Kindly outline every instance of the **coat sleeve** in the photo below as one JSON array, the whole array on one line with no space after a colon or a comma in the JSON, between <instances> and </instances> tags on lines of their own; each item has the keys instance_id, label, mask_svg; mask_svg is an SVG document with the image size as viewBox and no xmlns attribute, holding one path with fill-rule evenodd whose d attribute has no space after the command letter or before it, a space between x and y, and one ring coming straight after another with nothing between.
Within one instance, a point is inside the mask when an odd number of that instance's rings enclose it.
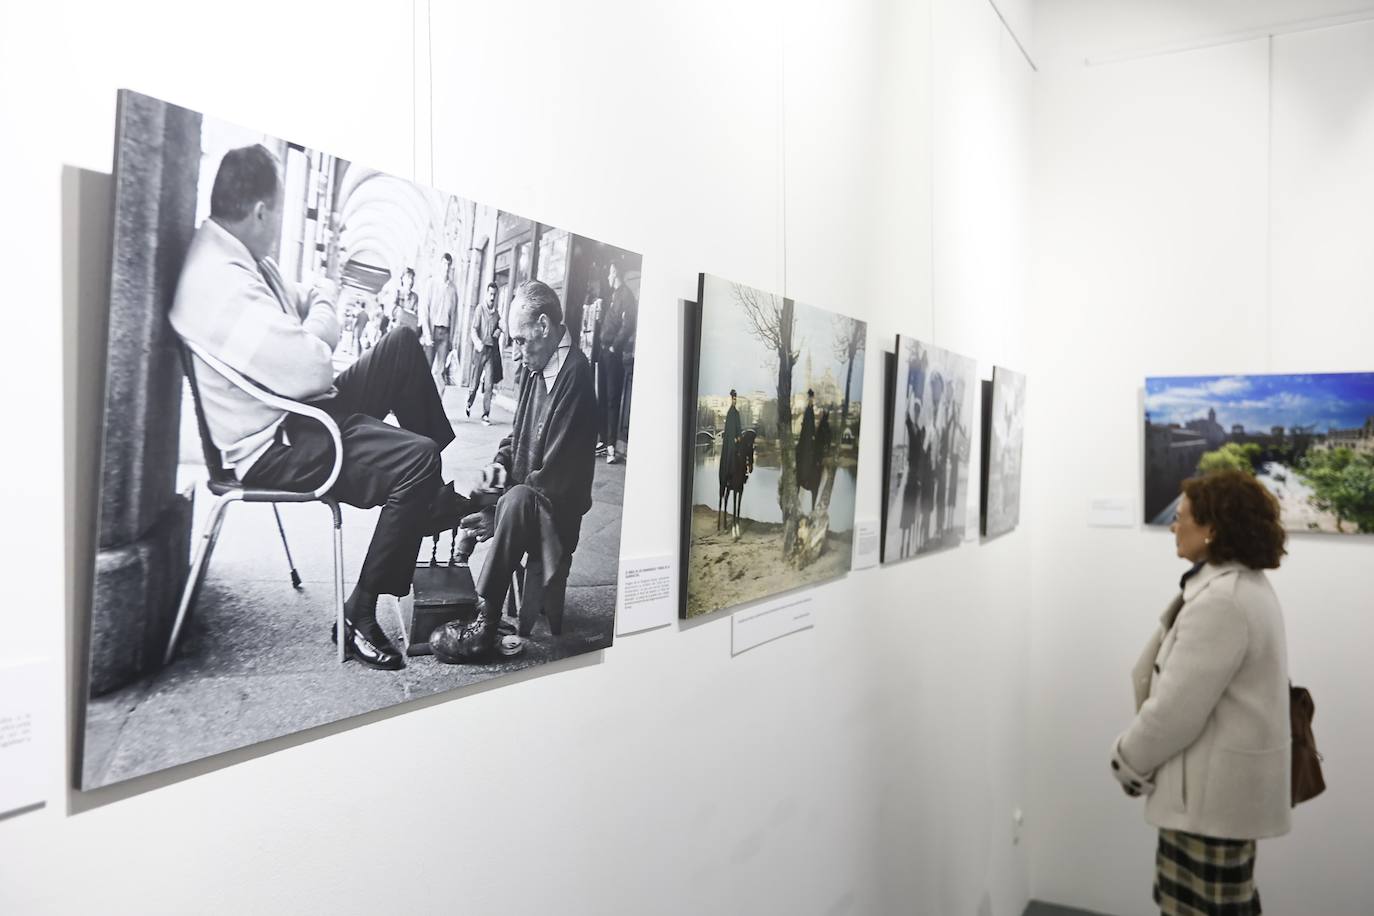
<instances>
[{"instance_id":1,"label":"coat sleeve","mask_svg":"<svg viewBox=\"0 0 1374 916\"><path fill-rule=\"evenodd\" d=\"M492 462L502 467L508 472L512 469L513 450L512 446L513 442L513 436L506 436L500 442L496 453Z\"/></svg>"},{"instance_id":2,"label":"coat sleeve","mask_svg":"<svg viewBox=\"0 0 1374 916\"><path fill-rule=\"evenodd\" d=\"M1137 714L1148 698L1152 666L1161 646L1165 631L1161 625L1154 632L1142 651L1132 671L1132 684L1134 699L1134 707Z\"/></svg>"},{"instance_id":3,"label":"coat sleeve","mask_svg":"<svg viewBox=\"0 0 1374 916\"><path fill-rule=\"evenodd\" d=\"M603 317L600 339L602 347L609 348L615 347L623 316L617 300L613 295Z\"/></svg>"},{"instance_id":4,"label":"coat sleeve","mask_svg":"<svg viewBox=\"0 0 1374 916\"><path fill-rule=\"evenodd\" d=\"M621 287L625 294L622 298L622 306L620 310L620 325L616 336L615 345L616 349L625 354L633 354L636 334L637 309L633 296L628 289Z\"/></svg>"},{"instance_id":5,"label":"coat sleeve","mask_svg":"<svg viewBox=\"0 0 1374 916\"><path fill-rule=\"evenodd\" d=\"M332 351L338 340L339 324L333 305L321 296L304 295L310 306L304 319L285 313L265 282L252 275L235 291L233 307L220 310L216 317L229 324L203 339L194 332L184 335L208 349L214 355L258 384L284 397L302 401L328 391L333 383ZM288 288L288 295L300 295L299 290Z\"/></svg>"},{"instance_id":6,"label":"coat sleeve","mask_svg":"<svg viewBox=\"0 0 1374 916\"><path fill-rule=\"evenodd\" d=\"M1191 745L1200 735L1222 695L1241 664L1248 646L1248 626L1240 607L1228 596L1220 600L1200 601L1182 610L1175 621L1175 643L1155 681L1155 688L1119 740L1120 754L1137 773L1150 773Z\"/></svg>"}]
</instances>

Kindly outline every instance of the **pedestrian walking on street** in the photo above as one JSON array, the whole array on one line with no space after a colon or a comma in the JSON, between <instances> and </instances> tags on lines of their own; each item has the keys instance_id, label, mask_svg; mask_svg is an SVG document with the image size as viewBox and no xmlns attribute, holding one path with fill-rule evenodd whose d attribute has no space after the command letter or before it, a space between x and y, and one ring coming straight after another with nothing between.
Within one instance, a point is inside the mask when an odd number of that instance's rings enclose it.
<instances>
[{"instance_id":1,"label":"pedestrian walking on street","mask_svg":"<svg viewBox=\"0 0 1374 916\"><path fill-rule=\"evenodd\" d=\"M470 330L470 335L477 363L471 376L471 382L466 407L466 415L470 417L479 386L483 387L482 423L490 426L490 411L494 388L503 378L499 342L501 326L496 300L499 287L493 282L488 284L486 302L474 312Z\"/></svg>"},{"instance_id":2,"label":"pedestrian walking on street","mask_svg":"<svg viewBox=\"0 0 1374 916\"><path fill-rule=\"evenodd\" d=\"M439 278L431 284L427 303L422 314L424 337L430 341L426 349L436 387L442 393L445 382L446 364L451 345L450 329L454 326L458 304L458 293L453 281L453 260L451 254L444 252L439 259Z\"/></svg>"},{"instance_id":3,"label":"pedestrian walking on street","mask_svg":"<svg viewBox=\"0 0 1374 916\"><path fill-rule=\"evenodd\" d=\"M637 301L621 277L619 265L613 261L609 265L609 285L612 289L611 300L603 318L600 340L607 384L607 395L605 403L606 421L606 462L613 465L617 460L617 445L623 430L628 427L628 385L632 382L637 318Z\"/></svg>"}]
</instances>

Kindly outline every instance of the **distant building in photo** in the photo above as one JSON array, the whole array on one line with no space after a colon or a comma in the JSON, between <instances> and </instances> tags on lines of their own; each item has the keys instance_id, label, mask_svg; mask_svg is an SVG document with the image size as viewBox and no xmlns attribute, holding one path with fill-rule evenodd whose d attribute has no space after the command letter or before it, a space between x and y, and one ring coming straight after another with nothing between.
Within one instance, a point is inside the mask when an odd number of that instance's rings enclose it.
<instances>
[{"instance_id":1,"label":"distant building in photo","mask_svg":"<svg viewBox=\"0 0 1374 916\"><path fill-rule=\"evenodd\" d=\"M1330 450L1341 448L1346 448L1360 454L1374 455L1374 416L1369 416L1362 426L1349 429L1332 429L1328 431L1321 443L1321 447Z\"/></svg>"},{"instance_id":2,"label":"distant building in photo","mask_svg":"<svg viewBox=\"0 0 1374 916\"><path fill-rule=\"evenodd\" d=\"M1145 420L1145 484L1144 505L1146 522L1151 522L1178 497L1180 484L1195 472L1203 454L1213 448L1208 435L1212 430L1207 420L1191 421L1186 428L1175 424L1153 424L1147 412ZM1210 424L1219 430L1214 411L1210 411ZM1203 425L1201 429L1193 428L1194 423Z\"/></svg>"}]
</instances>

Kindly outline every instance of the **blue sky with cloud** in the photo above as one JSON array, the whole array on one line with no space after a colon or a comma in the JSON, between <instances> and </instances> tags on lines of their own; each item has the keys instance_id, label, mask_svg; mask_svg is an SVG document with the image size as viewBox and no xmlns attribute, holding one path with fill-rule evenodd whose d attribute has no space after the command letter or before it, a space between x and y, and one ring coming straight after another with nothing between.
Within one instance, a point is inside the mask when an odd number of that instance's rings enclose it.
<instances>
[{"instance_id":1,"label":"blue sky with cloud","mask_svg":"<svg viewBox=\"0 0 1374 916\"><path fill-rule=\"evenodd\" d=\"M732 282L707 274L705 278L698 394L724 396L734 387L743 396L759 390L771 395L777 393L777 357L754 337L744 311L731 292ZM857 320L796 300L794 308L795 325L793 345L801 354L793 370L793 394L805 392L805 367L809 355L813 378L821 378L828 368L843 387L847 364L835 357L833 343L841 325L847 326ZM856 356L852 379L851 404L861 401L865 353L861 350ZM771 300L779 297L764 293Z\"/></svg>"},{"instance_id":2,"label":"blue sky with cloud","mask_svg":"<svg viewBox=\"0 0 1374 916\"><path fill-rule=\"evenodd\" d=\"M1319 433L1331 428L1350 428L1363 425L1367 417L1374 416L1374 373L1170 377L1146 378L1145 408L1154 423L1185 423L1189 420L1205 417L1209 408L1216 409L1218 422L1228 430L1237 422L1250 431L1265 431L1274 426L1313 426Z\"/></svg>"}]
</instances>

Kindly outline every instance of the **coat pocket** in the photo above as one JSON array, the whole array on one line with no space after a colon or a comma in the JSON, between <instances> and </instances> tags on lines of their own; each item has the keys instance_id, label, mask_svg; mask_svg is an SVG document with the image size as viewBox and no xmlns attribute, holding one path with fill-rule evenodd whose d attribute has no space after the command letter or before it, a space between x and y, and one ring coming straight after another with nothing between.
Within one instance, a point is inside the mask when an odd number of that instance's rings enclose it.
<instances>
[{"instance_id":1,"label":"coat pocket","mask_svg":"<svg viewBox=\"0 0 1374 916\"><path fill-rule=\"evenodd\" d=\"M1208 815L1232 820L1241 819L1247 823L1266 821L1265 813L1272 811L1285 812L1289 809L1291 747L1286 744L1279 747L1261 750L1240 750L1217 746L1212 749L1207 770L1204 802Z\"/></svg>"},{"instance_id":2,"label":"coat pocket","mask_svg":"<svg viewBox=\"0 0 1374 916\"><path fill-rule=\"evenodd\" d=\"M1170 812L1183 813L1187 812L1187 791L1185 769L1186 750L1167 761L1159 768L1156 777L1156 793Z\"/></svg>"}]
</instances>

